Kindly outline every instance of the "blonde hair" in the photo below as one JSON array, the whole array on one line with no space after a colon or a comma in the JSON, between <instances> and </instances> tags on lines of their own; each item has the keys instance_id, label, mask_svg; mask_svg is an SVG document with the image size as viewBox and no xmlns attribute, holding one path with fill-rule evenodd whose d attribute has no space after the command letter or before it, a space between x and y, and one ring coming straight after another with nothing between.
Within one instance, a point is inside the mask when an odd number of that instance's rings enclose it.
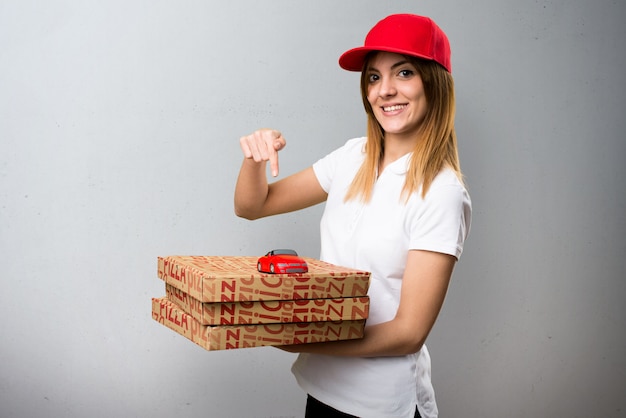
<instances>
[{"instance_id":1,"label":"blonde hair","mask_svg":"<svg viewBox=\"0 0 626 418\"><path fill-rule=\"evenodd\" d=\"M452 169L462 182L463 178L460 168L456 135L454 127L455 109L454 84L452 75L436 62L409 56L405 57L413 64L422 79L427 105L427 110L418 134L419 138L413 152L402 193L406 200L421 187L421 196L425 197L436 175L445 167ZM365 202L370 201L379 165L384 153L384 131L376 119L367 97L368 89L368 79L367 70L373 54L366 59L361 76L361 94L367 117L367 140L365 148L366 157L351 184L344 199L346 201L358 198Z\"/></svg>"}]
</instances>

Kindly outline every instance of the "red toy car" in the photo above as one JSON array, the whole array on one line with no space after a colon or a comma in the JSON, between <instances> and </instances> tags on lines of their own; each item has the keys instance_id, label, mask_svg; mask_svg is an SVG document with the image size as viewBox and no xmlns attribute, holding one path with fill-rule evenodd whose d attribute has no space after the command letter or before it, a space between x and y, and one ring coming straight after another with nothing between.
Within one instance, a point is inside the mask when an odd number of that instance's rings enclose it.
<instances>
[{"instance_id":1,"label":"red toy car","mask_svg":"<svg viewBox=\"0 0 626 418\"><path fill-rule=\"evenodd\" d=\"M277 249L269 252L258 259L257 268L259 272L276 274L293 273L304 273L308 271L308 265L295 251L287 249Z\"/></svg>"}]
</instances>

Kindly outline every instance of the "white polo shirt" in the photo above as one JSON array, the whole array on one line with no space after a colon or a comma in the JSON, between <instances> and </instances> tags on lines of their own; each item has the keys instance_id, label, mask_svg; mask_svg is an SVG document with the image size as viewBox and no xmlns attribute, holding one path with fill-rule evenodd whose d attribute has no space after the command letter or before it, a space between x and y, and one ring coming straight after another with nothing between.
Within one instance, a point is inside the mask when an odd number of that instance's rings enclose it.
<instances>
[{"instance_id":1,"label":"white polo shirt","mask_svg":"<svg viewBox=\"0 0 626 418\"><path fill-rule=\"evenodd\" d=\"M425 198L421 199L421 191L414 192L406 203L401 193L411 155L406 155L388 165L379 177L374 187L371 201L365 204L357 199L344 203L345 194L364 158L365 137L351 140L313 165L314 171L321 186L329 194L321 223L321 259L334 264L364 270L371 271L369 326L394 319L399 303L401 285L408 251L412 249L435 251L460 257L471 220L471 201L463 185L451 170L443 170L434 180ZM299 385L308 393L322 402L344 412L364 418L386 418L413 417L417 403L422 418L437 417L437 408L430 378L430 358L425 345L420 352L408 356L367 358L300 354L292 368Z\"/></svg>"}]
</instances>

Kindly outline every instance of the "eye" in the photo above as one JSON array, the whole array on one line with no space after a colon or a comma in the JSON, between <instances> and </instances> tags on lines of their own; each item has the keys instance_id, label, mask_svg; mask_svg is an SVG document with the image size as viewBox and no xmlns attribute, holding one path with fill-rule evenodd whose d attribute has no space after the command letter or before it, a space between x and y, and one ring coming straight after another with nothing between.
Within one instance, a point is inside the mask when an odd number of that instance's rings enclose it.
<instances>
[{"instance_id":1,"label":"eye","mask_svg":"<svg viewBox=\"0 0 626 418\"><path fill-rule=\"evenodd\" d=\"M409 69L404 69L400 71L399 71L398 75L401 77L405 78L409 78L415 74L415 73L413 70Z\"/></svg>"},{"instance_id":2,"label":"eye","mask_svg":"<svg viewBox=\"0 0 626 418\"><path fill-rule=\"evenodd\" d=\"M368 76L368 82L371 84L379 80L379 75L373 73Z\"/></svg>"}]
</instances>

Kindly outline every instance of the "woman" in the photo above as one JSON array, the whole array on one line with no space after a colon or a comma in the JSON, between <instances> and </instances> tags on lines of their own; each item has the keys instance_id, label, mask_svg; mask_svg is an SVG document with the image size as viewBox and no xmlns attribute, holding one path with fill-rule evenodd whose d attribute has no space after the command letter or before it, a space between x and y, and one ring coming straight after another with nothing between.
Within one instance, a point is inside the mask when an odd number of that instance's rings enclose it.
<instances>
[{"instance_id":1,"label":"woman","mask_svg":"<svg viewBox=\"0 0 626 418\"><path fill-rule=\"evenodd\" d=\"M441 309L455 264L461 253L470 226L471 202L462 181L454 127L454 93L450 65L450 49L446 35L430 18L403 14L390 16L377 23L367 35L364 46L349 50L339 58L340 67L350 71L361 71L361 91L368 120L367 137L353 139L309 168L269 185L264 171L269 160L272 176L278 174L278 152L287 144L279 131L261 130L241 138L240 143L245 156L235 190L236 215L251 219L292 211L327 202L321 223L321 260L371 272L370 313L363 339L281 347L287 351L300 353L292 369L299 384L308 394L306 417L436 417L438 412L430 379L430 358L424 343Z\"/></svg>"}]
</instances>

